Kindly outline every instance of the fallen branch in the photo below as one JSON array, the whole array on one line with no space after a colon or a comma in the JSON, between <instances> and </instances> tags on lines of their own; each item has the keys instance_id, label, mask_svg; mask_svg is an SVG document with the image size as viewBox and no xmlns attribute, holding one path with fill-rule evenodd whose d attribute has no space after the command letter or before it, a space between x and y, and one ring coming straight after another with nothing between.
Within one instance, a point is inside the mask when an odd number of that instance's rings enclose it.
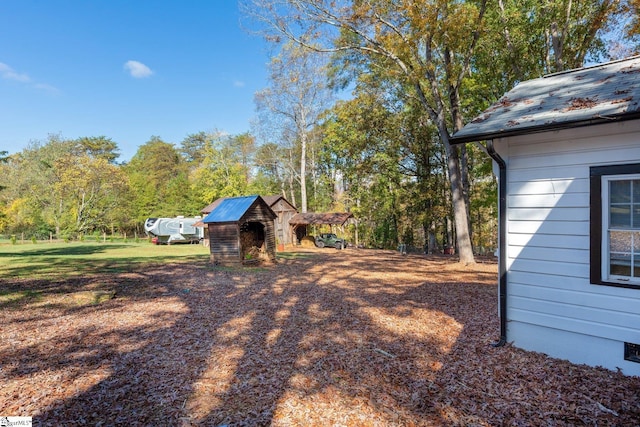
<instances>
[{"instance_id":1,"label":"fallen branch","mask_svg":"<svg viewBox=\"0 0 640 427\"><path fill-rule=\"evenodd\" d=\"M583 395L585 398L596 405L600 411L611 414L617 417L620 415L615 411L604 406L604 405L597 401L585 395Z\"/></svg>"},{"instance_id":2,"label":"fallen branch","mask_svg":"<svg viewBox=\"0 0 640 427\"><path fill-rule=\"evenodd\" d=\"M376 348L373 350L381 354L390 358L395 358L396 356L381 349L377 348Z\"/></svg>"}]
</instances>

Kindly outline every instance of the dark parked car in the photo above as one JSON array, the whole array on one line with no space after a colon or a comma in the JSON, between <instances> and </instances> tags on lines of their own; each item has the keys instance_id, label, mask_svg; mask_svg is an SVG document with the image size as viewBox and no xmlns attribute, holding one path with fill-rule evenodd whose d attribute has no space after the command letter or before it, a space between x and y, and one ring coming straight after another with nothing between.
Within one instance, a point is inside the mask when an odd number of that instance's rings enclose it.
<instances>
[{"instance_id":1,"label":"dark parked car","mask_svg":"<svg viewBox=\"0 0 640 427\"><path fill-rule=\"evenodd\" d=\"M333 247L337 249L343 249L347 244L344 239L338 238L336 234L332 233L322 233L315 237L315 242L316 246L320 248L327 247Z\"/></svg>"}]
</instances>

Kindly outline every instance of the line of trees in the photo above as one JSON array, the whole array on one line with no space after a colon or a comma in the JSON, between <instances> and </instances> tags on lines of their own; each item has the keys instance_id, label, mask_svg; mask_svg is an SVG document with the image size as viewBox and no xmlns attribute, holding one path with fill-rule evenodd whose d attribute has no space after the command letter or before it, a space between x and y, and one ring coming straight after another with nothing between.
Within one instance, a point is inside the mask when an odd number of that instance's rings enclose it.
<instances>
[{"instance_id":1,"label":"line of trees","mask_svg":"<svg viewBox=\"0 0 640 427\"><path fill-rule=\"evenodd\" d=\"M19 153L0 155L0 233L22 236L27 239L47 239L52 235L61 240L107 234L143 235L143 222L149 217L193 216L216 198L255 194L281 194L297 206L302 206L301 170L306 169L309 188L306 204L311 211L351 211L358 220L358 230L353 226L347 230L349 240L353 242L357 233L359 242L369 247L394 248L400 243L422 247L431 234L433 247L448 245L453 231L444 170L444 153L436 145L422 144L424 127L407 110L406 117L389 113L376 97L371 97L367 106L359 99L338 103L308 132L306 160L301 155L301 145L296 137L258 144L252 134L228 135L200 132L189 135L177 145L153 135L128 162L118 164L119 152L117 144L105 136L66 139L59 135L50 135L45 141L33 141ZM487 248L495 245L495 185L485 157L478 152L478 157L472 156L473 184L479 188L472 210L477 221L477 246ZM362 110L357 119L349 117L356 107ZM306 168L301 167L302 160L307 162ZM347 135L358 135L357 141Z\"/></svg>"},{"instance_id":2,"label":"line of trees","mask_svg":"<svg viewBox=\"0 0 640 427\"><path fill-rule=\"evenodd\" d=\"M457 246L462 263L474 263L471 216L472 186L470 155L465 147L453 147L449 142L450 135L460 129L465 122L487 106L518 81L583 65L585 61L611 57L614 51L621 56L630 53L624 51L637 35L638 19L638 0L596 0L585 2L569 0L463 0L459 1L439 0L244 0L244 10L252 16L267 40L292 42L309 50L330 55L335 79L356 86L356 100L377 95L375 103L396 118L414 110L412 119L421 124L421 138L417 145L434 145L426 151L444 153L442 174L448 181L449 202L438 200L434 204L451 207ZM351 120L360 114L359 107L352 104L357 109L351 113ZM385 130L373 129L378 137ZM421 193L420 199L425 200L429 193ZM430 167L429 161L417 167ZM391 144L403 144L395 138ZM371 141L367 139L365 153ZM356 141L362 136L352 135ZM423 176L413 175L419 181ZM416 144L405 140L404 144Z\"/></svg>"},{"instance_id":3,"label":"line of trees","mask_svg":"<svg viewBox=\"0 0 640 427\"><path fill-rule=\"evenodd\" d=\"M271 194L276 189L259 168L253 168L248 159L254 154L255 142L250 134L227 136L216 133L201 132L187 136L178 146L155 136L141 146L129 162L118 164L119 150L116 143L104 136L67 140L58 135L50 135L46 141L33 141L21 152L4 157L0 165L0 231L10 234L22 234L40 239L47 238L52 234L59 238L73 238L83 235L108 233L143 233L143 225L146 218L182 215L197 215L202 208L218 197L233 196L250 193Z\"/></svg>"},{"instance_id":4,"label":"line of trees","mask_svg":"<svg viewBox=\"0 0 640 427\"><path fill-rule=\"evenodd\" d=\"M0 153L0 232L48 237L50 232L62 237L106 232L141 232L144 219L155 216L194 215L217 197L253 194L282 194L302 211L351 211L358 221L346 237L372 247L395 248L400 243L433 250L455 245L464 263L473 263L475 253L496 247L496 184L491 165L481 146L453 147L448 137L519 81L580 66L587 62L629 56L638 48L638 0L596 0L588 2L523 0L420 0L242 0L244 14L277 50L269 66L268 87L256 94L257 120L252 132L236 135L197 131L176 144L152 136L127 163L118 163L118 145L106 136L67 140L58 134L32 144L17 154ZM349 90L348 99L335 97Z\"/></svg>"}]
</instances>

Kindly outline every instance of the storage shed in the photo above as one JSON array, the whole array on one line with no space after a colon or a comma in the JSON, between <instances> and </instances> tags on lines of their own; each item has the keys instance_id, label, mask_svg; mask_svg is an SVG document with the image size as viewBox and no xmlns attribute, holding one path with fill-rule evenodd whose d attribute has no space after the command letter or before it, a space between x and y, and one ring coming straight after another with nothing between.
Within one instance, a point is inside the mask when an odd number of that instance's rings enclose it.
<instances>
[{"instance_id":1,"label":"storage shed","mask_svg":"<svg viewBox=\"0 0 640 427\"><path fill-rule=\"evenodd\" d=\"M282 196L276 195L269 196L261 196L277 216L274 220L274 226L276 241L285 244L290 244L295 242L295 238L289 225L289 221L297 212L297 208ZM201 213L205 216L214 210L225 198L219 198L201 210ZM205 241L208 241L208 231L205 235Z\"/></svg>"},{"instance_id":2,"label":"storage shed","mask_svg":"<svg viewBox=\"0 0 640 427\"><path fill-rule=\"evenodd\" d=\"M263 198L277 216L277 217L274 221L276 241L283 244L290 244L295 243L295 236L292 232L289 222L290 219L297 214L297 208L282 196L276 195L271 196L263 196Z\"/></svg>"},{"instance_id":3,"label":"storage shed","mask_svg":"<svg viewBox=\"0 0 640 427\"><path fill-rule=\"evenodd\" d=\"M500 223L499 235L500 343L511 342L518 347L581 363L613 369L619 368L627 375L640 375L640 57L550 75L521 83L452 137L451 144L485 141L487 151L494 161L494 170L499 177Z\"/></svg>"},{"instance_id":4,"label":"storage shed","mask_svg":"<svg viewBox=\"0 0 640 427\"><path fill-rule=\"evenodd\" d=\"M276 247L274 224L275 214L268 205L259 195L220 199L213 210L203 219L204 224L208 227L210 255L211 262L218 264L240 264L244 262L253 262L260 257L274 262Z\"/></svg>"}]
</instances>

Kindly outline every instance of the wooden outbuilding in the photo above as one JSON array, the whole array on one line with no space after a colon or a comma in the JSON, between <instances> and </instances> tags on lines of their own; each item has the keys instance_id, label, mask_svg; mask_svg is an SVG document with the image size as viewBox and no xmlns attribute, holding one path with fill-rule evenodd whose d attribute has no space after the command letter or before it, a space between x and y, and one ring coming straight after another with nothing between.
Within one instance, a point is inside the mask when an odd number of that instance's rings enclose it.
<instances>
[{"instance_id":1,"label":"wooden outbuilding","mask_svg":"<svg viewBox=\"0 0 640 427\"><path fill-rule=\"evenodd\" d=\"M350 213L318 213L309 212L305 213L299 213L293 216L289 221L293 233L296 237L296 241L298 242L302 240L302 238L308 235L308 225L326 225L343 227L348 220L354 216Z\"/></svg>"},{"instance_id":2,"label":"wooden outbuilding","mask_svg":"<svg viewBox=\"0 0 640 427\"><path fill-rule=\"evenodd\" d=\"M499 177L499 291L500 339L497 344L509 342L518 347L581 363L620 370L629 375L640 375L640 56L629 59L572 70L522 82L451 138L451 144L485 141L487 152L494 161L494 171Z\"/></svg>"},{"instance_id":3,"label":"wooden outbuilding","mask_svg":"<svg viewBox=\"0 0 640 427\"><path fill-rule=\"evenodd\" d=\"M202 221L208 228L210 254L211 263L227 265L236 265L244 263L252 263L259 259L275 261L276 245L274 220L277 216L261 196L251 196L217 199L213 208Z\"/></svg>"},{"instance_id":4,"label":"wooden outbuilding","mask_svg":"<svg viewBox=\"0 0 640 427\"><path fill-rule=\"evenodd\" d=\"M271 196L263 196L263 198L277 216L274 222L277 243L281 243L286 245L295 243L295 236L292 232L289 222L291 218L297 214L297 208L281 195L273 195Z\"/></svg>"},{"instance_id":5,"label":"wooden outbuilding","mask_svg":"<svg viewBox=\"0 0 640 427\"><path fill-rule=\"evenodd\" d=\"M274 220L274 228L277 243L288 244L295 243L295 237L289 224L289 220L298 213L296 207L285 198L279 195L272 195L268 196L261 196L262 198L277 216ZM201 210L202 215L205 216L212 212L225 198L219 198ZM208 231L205 234L205 241L208 241Z\"/></svg>"}]
</instances>

